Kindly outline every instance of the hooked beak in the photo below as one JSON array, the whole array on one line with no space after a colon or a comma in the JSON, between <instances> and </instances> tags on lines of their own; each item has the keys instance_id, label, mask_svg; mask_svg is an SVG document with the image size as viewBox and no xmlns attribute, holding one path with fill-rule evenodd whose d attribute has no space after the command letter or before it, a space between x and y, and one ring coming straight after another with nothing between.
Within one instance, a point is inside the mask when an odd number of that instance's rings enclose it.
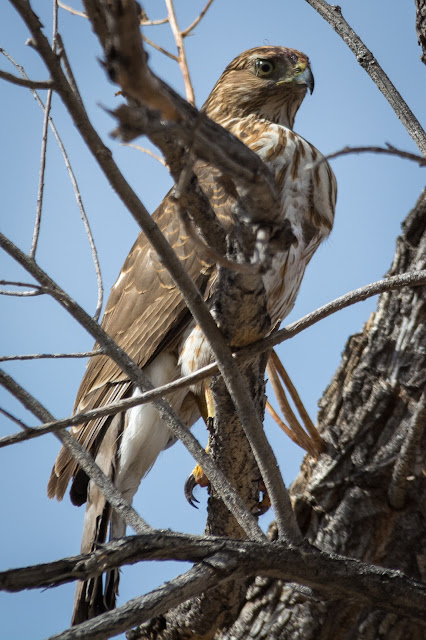
<instances>
[{"instance_id":1,"label":"hooked beak","mask_svg":"<svg viewBox=\"0 0 426 640\"><path fill-rule=\"evenodd\" d=\"M307 68L300 74L295 77L293 81L295 84L299 84L307 86L312 95L314 88L314 78L312 73L309 67L305 67Z\"/></svg>"}]
</instances>

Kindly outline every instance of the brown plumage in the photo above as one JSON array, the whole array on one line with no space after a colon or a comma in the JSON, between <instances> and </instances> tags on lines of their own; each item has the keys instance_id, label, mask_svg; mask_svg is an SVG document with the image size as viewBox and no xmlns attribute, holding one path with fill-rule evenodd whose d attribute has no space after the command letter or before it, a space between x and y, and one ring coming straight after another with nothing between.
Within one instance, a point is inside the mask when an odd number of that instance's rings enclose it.
<instances>
[{"instance_id":1,"label":"brown plumage","mask_svg":"<svg viewBox=\"0 0 426 640\"><path fill-rule=\"evenodd\" d=\"M307 57L300 52L282 47L259 47L242 53L230 63L218 81L203 108L207 116L228 129L259 154L274 174L281 197L281 217L290 221L296 240L292 246L276 253L271 269L263 276L272 328L277 326L292 308L307 264L318 246L332 229L337 185L327 162L307 171L306 166L322 156L311 144L292 131L294 119L308 87L313 90L313 78ZM172 279L141 232L138 237L111 292L101 325L139 365L156 385L163 384L180 375L184 375L209 362L210 354L201 332L192 320ZM72 429L72 433L91 453L127 499L131 502L141 479L150 469L160 451L173 443L173 437L151 405L144 405L112 418L102 418ZM66 449L62 449L53 468L48 487L48 495L62 500L69 481L73 479L70 494L73 503L79 505L87 501L82 547L82 552L88 552L106 540L111 520L111 537L125 535L125 525L112 511L96 487L78 467ZM202 260L184 229L170 197L166 196L153 217L179 256L193 280L208 300L214 288L216 266ZM104 356L90 359L76 399L75 411L83 411L138 393L113 361ZM114 606L119 574L113 572L103 587L101 577L78 585L72 623L80 622ZM232 226L232 196L225 190L218 170L198 161L194 167L201 186L210 198L217 216L227 229ZM189 428L200 415L201 385L169 395L169 401Z\"/></svg>"}]
</instances>

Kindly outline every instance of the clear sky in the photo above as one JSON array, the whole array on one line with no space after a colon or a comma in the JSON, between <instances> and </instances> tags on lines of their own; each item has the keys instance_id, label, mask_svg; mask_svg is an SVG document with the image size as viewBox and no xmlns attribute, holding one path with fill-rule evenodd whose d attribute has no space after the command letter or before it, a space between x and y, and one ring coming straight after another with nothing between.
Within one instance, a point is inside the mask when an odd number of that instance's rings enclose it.
<instances>
[{"instance_id":1,"label":"clear sky","mask_svg":"<svg viewBox=\"0 0 426 640\"><path fill-rule=\"evenodd\" d=\"M304 0L271 0L265 4L252 0L216 0L202 22L185 43L198 106L202 104L227 63L242 50L264 44L285 45L309 54L316 82L314 95L307 97L297 117L295 129L326 154L348 145L382 145L386 142L415 153L415 145L388 104L343 42ZM401 221L414 204L425 182L425 172L412 163L397 158L364 155L343 157L332 162L339 188L335 228L329 240L320 248L310 265L289 322L346 292L382 277L390 266ZM2 508L0 570L48 561L78 553L84 512L71 506L67 496L61 504L47 500L45 487L60 444L51 435L0 450L0 480ZM27 252L30 248L38 182L42 113L28 90L1 82L0 142L1 230ZM88 112L114 157L147 208L153 211L171 184L167 171L158 163L135 150L121 146L108 136L115 124L100 105L113 108L120 102L97 60L101 52L86 20L60 11L60 30ZM45 201L38 257L39 264L92 314L96 306L96 282L88 246L64 164L53 137L49 137ZM369 47L418 118L425 123L426 108L425 73L416 39L414 2L391 0L340 0L344 16ZM75 130L60 101L55 96L52 114L73 164L98 248L107 294L137 233L137 226L111 190ZM361 330L377 302L371 300L329 318L279 348L280 355L313 417L320 397L337 366L348 336ZM1 354L83 351L90 349L93 340L47 297L15 298L0 296ZM184 501L183 484L194 463L180 444L163 453L137 494L135 506L152 526L179 531L202 533L205 521L206 495L199 489L200 508L197 512ZM6 639L45 638L68 627L74 587L68 584L59 589L0 595L0 636ZM44 361L11 363L5 368L58 418L69 416L85 365L83 360ZM0 45L22 65L33 80L48 78L37 53L25 44L29 34L9 2L0 2ZM138 565L124 571L120 589L120 604L186 569L170 563ZM295 478L303 455L267 417L266 427L287 485ZM182 93L184 86L176 63L150 49L150 61L155 71ZM193 20L205 2L176 0L177 19L183 28ZM30 278L5 255L0 253L0 279L32 282ZM145 29L147 36L174 52L173 42L167 25ZM33 426L38 423L1 390L0 404ZM31 3L50 35L51 17L50 2L35 0ZM143 3L150 20L166 16L163 2L152 0ZM20 429L0 416L0 436ZM0 68L15 72L7 60L0 55ZM205 442L205 428L197 425L194 432ZM266 528L274 515L267 513L260 522ZM81 2L69 0L73 7L81 10Z\"/></svg>"}]
</instances>

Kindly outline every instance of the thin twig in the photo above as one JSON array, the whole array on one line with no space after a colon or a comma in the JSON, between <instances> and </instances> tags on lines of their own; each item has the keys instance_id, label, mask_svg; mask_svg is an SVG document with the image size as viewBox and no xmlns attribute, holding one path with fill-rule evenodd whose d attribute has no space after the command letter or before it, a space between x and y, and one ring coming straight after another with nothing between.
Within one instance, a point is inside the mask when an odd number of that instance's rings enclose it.
<instances>
[{"instance_id":1,"label":"thin twig","mask_svg":"<svg viewBox=\"0 0 426 640\"><path fill-rule=\"evenodd\" d=\"M83 12L77 10L64 3L60 0L58 0L58 5L63 9L74 15L85 18L87 18L87 14Z\"/></svg>"},{"instance_id":2,"label":"thin twig","mask_svg":"<svg viewBox=\"0 0 426 640\"><path fill-rule=\"evenodd\" d=\"M44 353L38 354L28 354L5 356L0 356L0 362L21 361L33 360L48 359L86 358L95 356L104 355L105 353L103 349L91 350L93 351L83 352L57 353L53 354Z\"/></svg>"},{"instance_id":3,"label":"thin twig","mask_svg":"<svg viewBox=\"0 0 426 640\"><path fill-rule=\"evenodd\" d=\"M323 319L335 313L340 310L379 294L394 290L406 286L420 286L426 284L426 270L421 270L386 278L372 283L354 290L344 295L339 297L281 329L272 335L244 349L244 352L253 356L277 345L293 337Z\"/></svg>"},{"instance_id":4,"label":"thin twig","mask_svg":"<svg viewBox=\"0 0 426 640\"><path fill-rule=\"evenodd\" d=\"M25 297L43 295L50 293L49 290L36 284L30 283L24 283L16 281L0 280L0 285L3 286L29 287L32 288L28 291L6 291L0 290L0 295L5 295L14 296L21 297L19 296Z\"/></svg>"},{"instance_id":5,"label":"thin twig","mask_svg":"<svg viewBox=\"0 0 426 640\"><path fill-rule=\"evenodd\" d=\"M24 431L31 431L31 427L27 425L21 420L5 409L0 407L0 413L1 413L9 419L20 426Z\"/></svg>"},{"instance_id":6,"label":"thin twig","mask_svg":"<svg viewBox=\"0 0 426 640\"><path fill-rule=\"evenodd\" d=\"M153 26L165 24L169 21L168 17L166 17L162 19L152 20L143 20L143 18L140 22L141 26Z\"/></svg>"},{"instance_id":7,"label":"thin twig","mask_svg":"<svg viewBox=\"0 0 426 640\"><path fill-rule=\"evenodd\" d=\"M332 27L348 46L355 56L361 67L365 70L388 101L397 116L401 121L423 155L426 155L426 134L421 125L377 61L375 57L343 17L341 7L336 5L330 5L324 0L306 0Z\"/></svg>"},{"instance_id":8,"label":"thin twig","mask_svg":"<svg viewBox=\"0 0 426 640\"><path fill-rule=\"evenodd\" d=\"M0 78L5 80L16 85L32 89L50 89L54 88L54 82L50 79L46 81L38 81L27 79L20 78L9 73L5 71L0 70ZM1 47L0 50L1 53Z\"/></svg>"},{"instance_id":9,"label":"thin twig","mask_svg":"<svg viewBox=\"0 0 426 640\"><path fill-rule=\"evenodd\" d=\"M177 62L179 61L178 56L175 55L171 53L145 36L146 35L142 34L142 39L148 44L165 55L171 59L172 59Z\"/></svg>"},{"instance_id":10,"label":"thin twig","mask_svg":"<svg viewBox=\"0 0 426 640\"><path fill-rule=\"evenodd\" d=\"M73 189L90 247L96 275L98 294L97 303L94 315L94 319L98 320L102 308L103 300L103 287L102 276L96 247L88 218L87 217L78 184L67 153L61 138L52 119L49 116L49 124L63 156L64 160ZM0 53L3 53L7 58L18 70L24 78L28 78L23 67L16 62L5 50L0 49ZM73 95L78 102L81 108L85 113L82 101L77 89L75 82L72 86ZM45 112L45 106L36 91L32 90L32 94L40 108Z\"/></svg>"},{"instance_id":11,"label":"thin twig","mask_svg":"<svg viewBox=\"0 0 426 640\"><path fill-rule=\"evenodd\" d=\"M165 162L164 158L154 153L150 150L146 148L144 148L138 145L130 143L123 142L122 141L121 146L125 146L133 148L138 150L150 156L156 160L164 166L166 166L166 162Z\"/></svg>"},{"instance_id":12,"label":"thin twig","mask_svg":"<svg viewBox=\"0 0 426 640\"><path fill-rule=\"evenodd\" d=\"M315 162L307 165L306 169L311 170L326 161L345 155L360 153L370 153L385 154L399 157L413 161L419 164L419 166L426 166L426 158L403 150L398 149L386 142L386 147L367 146L353 147L347 146L335 152L321 158Z\"/></svg>"},{"instance_id":13,"label":"thin twig","mask_svg":"<svg viewBox=\"0 0 426 640\"><path fill-rule=\"evenodd\" d=\"M47 144L51 105L53 93L51 88L47 93L46 103L44 107L44 115L42 133L41 153L40 162L39 180L36 207L36 213L33 232L31 247L29 254L31 258L35 258L40 232L41 218L42 214L44 191L44 183L46 164ZM53 46L55 48L57 28L57 11L54 10L54 21ZM57 5L54 1L53 6L57 9Z\"/></svg>"},{"instance_id":14,"label":"thin twig","mask_svg":"<svg viewBox=\"0 0 426 640\"><path fill-rule=\"evenodd\" d=\"M173 4L173 0L165 0L166 7L167 7L169 23L173 34L178 51L178 63L183 77L186 95L187 99L190 104L195 105L195 98L191 80L188 67L182 33L178 26Z\"/></svg>"},{"instance_id":15,"label":"thin twig","mask_svg":"<svg viewBox=\"0 0 426 640\"><path fill-rule=\"evenodd\" d=\"M211 5L213 1L214 0L208 0L208 1L205 6L202 10L201 12L193 22L193 23L186 28L186 29L181 32L182 38L183 38L187 37L190 33L199 23L200 22Z\"/></svg>"}]
</instances>

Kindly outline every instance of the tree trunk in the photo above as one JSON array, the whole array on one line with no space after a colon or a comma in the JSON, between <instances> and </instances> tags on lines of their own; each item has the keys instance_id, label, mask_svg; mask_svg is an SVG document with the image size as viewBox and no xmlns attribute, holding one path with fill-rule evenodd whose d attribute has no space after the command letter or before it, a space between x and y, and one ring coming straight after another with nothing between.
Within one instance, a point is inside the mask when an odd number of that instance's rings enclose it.
<instances>
[{"instance_id":1,"label":"tree trunk","mask_svg":"<svg viewBox=\"0 0 426 640\"><path fill-rule=\"evenodd\" d=\"M327 451L316 461L305 458L300 474L291 487L292 499L302 531L311 543L322 549L401 571L415 579L426 580L426 526L425 522L426 488L424 464L426 412L426 308L425 286L384 293L380 298L377 309L366 323L363 331L348 340L341 363L320 403L319 428L327 444ZM407 619L345 601L323 601L313 592L281 581L257 578L250 586L238 619L231 629L215 635L222 640L272 639L335 640L422 640L425 630ZM424 269L426 265L426 191L403 224L402 235L398 238L395 257L389 275ZM274 526L269 534L274 537Z\"/></svg>"}]
</instances>

